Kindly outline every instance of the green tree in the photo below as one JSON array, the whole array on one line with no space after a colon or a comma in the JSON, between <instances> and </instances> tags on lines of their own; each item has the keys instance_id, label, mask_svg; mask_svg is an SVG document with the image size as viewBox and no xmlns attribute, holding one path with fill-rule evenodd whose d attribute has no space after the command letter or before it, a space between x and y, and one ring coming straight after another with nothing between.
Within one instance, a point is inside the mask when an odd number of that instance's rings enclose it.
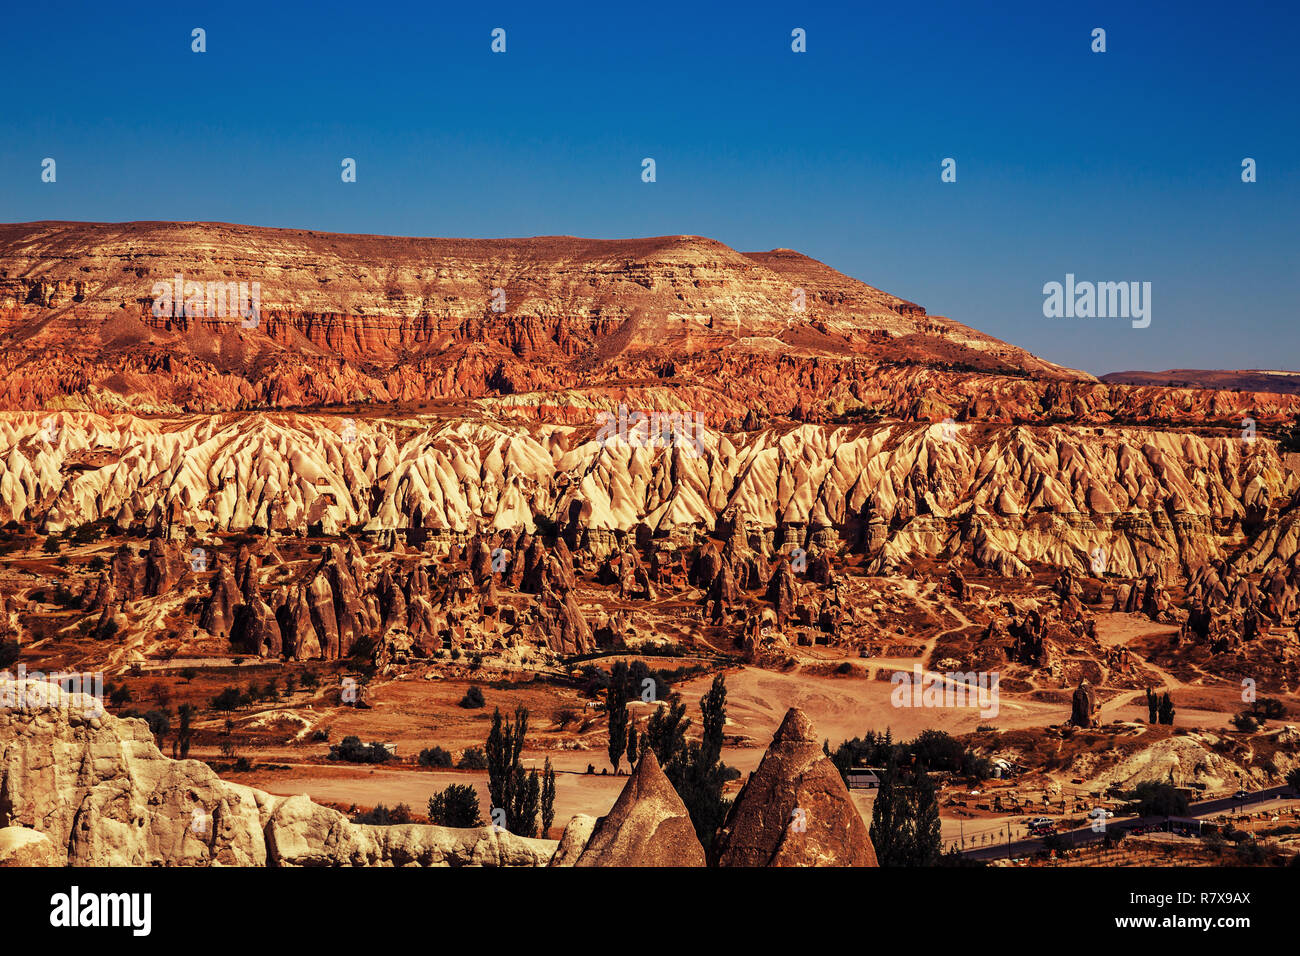
<instances>
[{"instance_id":1,"label":"green tree","mask_svg":"<svg viewBox=\"0 0 1300 956\"><path fill-rule=\"evenodd\" d=\"M527 732L528 710L519 705L515 710L513 724L509 718L502 718L499 709L495 709L485 748L489 778L489 790L493 811L500 809L504 811L507 831L523 836L535 835L540 801L540 784L535 770L527 776L520 760Z\"/></svg>"},{"instance_id":2,"label":"green tree","mask_svg":"<svg viewBox=\"0 0 1300 956\"><path fill-rule=\"evenodd\" d=\"M702 735L699 743L688 746L684 760L677 761L667 773L685 804L699 839L707 854L711 849L717 832L723 824L731 802L721 796L728 768L720 760L726 719L726 691L724 674L716 674L710 689L701 699L701 717Z\"/></svg>"},{"instance_id":3,"label":"green tree","mask_svg":"<svg viewBox=\"0 0 1300 956\"><path fill-rule=\"evenodd\" d=\"M480 813L478 796L474 787L467 784L452 784L436 794L428 801L428 815L433 824L450 827L467 828L482 826L483 822Z\"/></svg>"},{"instance_id":4,"label":"green tree","mask_svg":"<svg viewBox=\"0 0 1300 956\"><path fill-rule=\"evenodd\" d=\"M171 713L169 709L163 708L147 712L144 717L156 739L160 750L163 745L164 739L170 731Z\"/></svg>"},{"instance_id":5,"label":"green tree","mask_svg":"<svg viewBox=\"0 0 1300 956\"><path fill-rule=\"evenodd\" d=\"M192 719L195 712L194 705L187 703L182 703L178 709L179 725L177 737L180 759L188 759L191 744L193 736Z\"/></svg>"},{"instance_id":6,"label":"green tree","mask_svg":"<svg viewBox=\"0 0 1300 956\"><path fill-rule=\"evenodd\" d=\"M937 799L933 783L925 772L905 773L892 759L881 775L880 785L874 801L870 835L881 867L915 867L936 865L942 852Z\"/></svg>"},{"instance_id":7,"label":"green tree","mask_svg":"<svg viewBox=\"0 0 1300 956\"><path fill-rule=\"evenodd\" d=\"M232 711L238 708L240 704L242 695L238 688L232 687L227 687L211 699L211 704L214 709L227 712Z\"/></svg>"},{"instance_id":8,"label":"green tree","mask_svg":"<svg viewBox=\"0 0 1300 956\"><path fill-rule=\"evenodd\" d=\"M535 768L526 773L521 762L514 766L513 776L514 780L513 803L507 810L507 830L518 835L531 838L537 836L538 816L540 805L540 782L538 773Z\"/></svg>"},{"instance_id":9,"label":"green tree","mask_svg":"<svg viewBox=\"0 0 1300 956\"><path fill-rule=\"evenodd\" d=\"M1136 812L1141 816L1185 816L1188 811L1188 802L1186 796L1171 785L1154 781L1147 781L1137 785L1130 797L1134 804Z\"/></svg>"},{"instance_id":10,"label":"green tree","mask_svg":"<svg viewBox=\"0 0 1300 956\"><path fill-rule=\"evenodd\" d=\"M1161 699L1159 707L1159 724L1173 725L1175 710L1170 694L1166 692Z\"/></svg>"},{"instance_id":11,"label":"green tree","mask_svg":"<svg viewBox=\"0 0 1300 956\"><path fill-rule=\"evenodd\" d=\"M543 838L547 836L554 821L555 813L554 803L556 794L555 785L555 776L551 761L546 758L541 789L541 826Z\"/></svg>"},{"instance_id":12,"label":"green tree","mask_svg":"<svg viewBox=\"0 0 1300 956\"><path fill-rule=\"evenodd\" d=\"M618 774L620 760L626 748L629 719L627 696L628 669L625 662L617 661L613 668L611 682L606 692L606 707L608 718L608 754L613 771Z\"/></svg>"},{"instance_id":13,"label":"green tree","mask_svg":"<svg viewBox=\"0 0 1300 956\"><path fill-rule=\"evenodd\" d=\"M668 699L666 707L662 702L648 720L645 734L641 737L641 750L651 749L665 772L684 755L686 748L685 734L692 721L685 716L686 707L679 693L674 692Z\"/></svg>"}]
</instances>

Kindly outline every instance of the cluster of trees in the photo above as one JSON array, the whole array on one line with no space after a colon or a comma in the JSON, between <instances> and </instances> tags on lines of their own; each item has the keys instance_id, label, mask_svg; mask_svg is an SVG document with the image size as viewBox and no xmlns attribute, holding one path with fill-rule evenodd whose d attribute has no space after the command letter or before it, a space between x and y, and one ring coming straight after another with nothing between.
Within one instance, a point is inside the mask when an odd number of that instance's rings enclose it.
<instances>
[{"instance_id":1,"label":"cluster of trees","mask_svg":"<svg viewBox=\"0 0 1300 956\"><path fill-rule=\"evenodd\" d=\"M942 845L938 802L935 786L927 772L915 767L903 768L892 758L880 774L880 785L874 800L871 825L869 831L881 867L922 867L936 865L940 861Z\"/></svg>"},{"instance_id":2,"label":"cluster of trees","mask_svg":"<svg viewBox=\"0 0 1300 956\"><path fill-rule=\"evenodd\" d=\"M227 712L247 708L260 701L276 701L287 695L291 695L297 691L297 680L291 676L286 681L285 689L282 694L277 678L270 678L265 685L250 682L244 690L237 687L227 687L211 698L210 703L213 709ZM304 686L308 682L304 679Z\"/></svg>"},{"instance_id":3,"label":"cluster of trees","mask_svg":"<svg viewBox=\"0 0 1300 956\"><path fill-rule=\"evenodd\" d=\"M709 691L701 697L701 739L697 742L687 740L686 735L691 723L680 695L675 692L648 718L644 734L629 752L639 758L648 750L653 752L665 775L678 793L689 814L698 837L706 852L710 852L732 802L721 795L725 783L740 776L739 772L726 766L721 760L726 714L726 691L724 674L716 674Z\"/></svg>"},{"instance_id":4,"label":"cluster of trees","mask_svg":"<svg viewBox=\"0 0 1300 956\"><path fill-rule=\"evenodd\" d=\"M1146 689L1146 700L1149 718L1148 723L1152 724L1173 725L1175 710L1170 694L1166 692L1161 696L1156 695L1150 687Z\"/></svg>"},{"instance_id":5,"label":"cluster of trees","mask_svg":"<svg viewBox=\"0 0 1300 956\"><path fill-rule=\"evenodd\" d=\"M854 767L873 767L878 769L880 785L874 800L870 833L880 865L891 867L918 867L961 861L943 856L937 790L930 774L944 772L959 775L973 781L984 780L992 774L991 762L945 732L931 729L923 731L910 742L896 744L888 728L883 734L869 730L864 736L843 741L833 751L827 740L822 747L845 779Z\"/></svg>"},{"instance_id":6,"label":"cluster of trees","mask_svg":"<svg viewBox=\"0 0 1300 956\"><path fill-rule=\"evenodd\" d=\"M537 835L539 813L543 833L549 831L554 819L555 780L549 757L540 776L536 768L526 772L521 760L528 724L528 710L520 705L514 712L514 720L502 717L499 709L495 709L485 748L493 821L519 836L532 837ZM497 810L505 819L497 820Z\"/></svg>"},{"instance_id":7,"label":"cluster of trees","mask_svg":"<svg viewBox=\"0 0 1300 956\"><path fill-rule=\"evenodd\" d=\"M487 762L483 750L477 747L467 748L462 755L460 762L456 764L451 752L439 746L422 749L418 754L417 761L420 766L435 768L450 768L454 765L460 769L473 770L482 770L487 768Z\"/></svg>"},{"instance_id":8,"label":"cluster of trees","mask_svg":"<svg viewBox=\"0 0 1300 956\"><path fill-rule=\"evenodd\" d=\"M672 684L698 675L706 670L700 665L694 664L671 670L660 670L649 667L644 661L637 659L628 664L621 661L616 663L612 670L606 670L594 664L585 664L579 671L582 690L589 698L607 694L609 687L615 680L615 673L621 665L624 673L624 685L627 698L640 697L649 690L651 701L665 700L670 696Z\"/></svg>"},{"instance_id":9,"label":"cluster of trees","mask_svg":"<svg viewBox=\"0 0 1300 956\"><path fill-rule=\"evenodd\" d=\"M357 763L375 764L387 762L393 754L381 743L373 742L367 745L362 743L359 737L350 734L342 740L339 744L331 745L329 753L329 759Z\"/></svg>"},{"instance_id":10,"label":"cluster of trees","mask_svg":"<svg viewBox=\"0 0 1300 956\"><path fill-rule=\"evenodd\" d=\"M1186 795L1169 784L1155 781L1147 781L1137 785L1134 790L1123 796L1129 803L1125 809L1141 816L1185 816L1188 812L1188 803Z\"/></svg>"},{"instance_id":11,"label":"cluster of trees","mask_svg":"<svg viewBox=\"0 0 1300 956\"><path fill-rule=\"evenodd\" d=\"M1287 708L1283 702L1274 698L1266 697L1259 697L1250 707L1234 715L1231 719L1231 723L1241 732L1252 732L1264 726L1268 720L1285 718L1287 714Z\"/></svg>"},{"instance_id":12,"label":"cluster of trees","mask_svg":"<svg viewBox=\"0 0 1300 956\"><path fill-rule=\"evenodd\" d=\"M870 730L864 737L844 741L832 752L827 740L822 748L845 779L853 767L886 767L892 762L923 772L948 772L962 776L972 781L982 781L992 775L992 763L988 758L963 745L950 735L942 731L930 729L921 732L913 741L906 743L894 743L891 731L887 729L882 735Z\"/></svg>"}]
</instances>

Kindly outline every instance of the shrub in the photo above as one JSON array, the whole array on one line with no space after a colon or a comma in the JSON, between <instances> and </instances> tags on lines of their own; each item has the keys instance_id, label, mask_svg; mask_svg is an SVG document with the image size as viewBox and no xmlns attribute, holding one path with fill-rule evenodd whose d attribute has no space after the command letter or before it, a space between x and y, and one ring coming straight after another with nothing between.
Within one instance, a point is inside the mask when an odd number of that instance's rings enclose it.
<instances>
[{"instance_id":1,"label":"shrub","mask_svg":"<svg viewBox=\"0 0 1300 956\"><path fill-rule=\"evenodd\" d=\"M1230 721L1237 730L1244 733L1249 733L1258 729L1258 723L1255 717L1248 712L1244 711L1233 715Z\"/></svg>"},{"instance_id":2,"label":"shrub","mask_svg":"<svg viewBox=\"0 0 1300 956\"><path fill-rule=\"evenodd\" d=\"M444 768L453 766L453 759L451 753L437 745L432 747L421 750L418 756L418 765L425 767L437 767Z\"/></svg>"},{"instance_id":3,"label":"shrub","mask_svg":"<svg viewBox=\"0 0 1300 956\"><path fill-rule=\"evenodd\" d=\"M357 735L348 735L339 744L330 746L329 758L355 763L383 763L390 759L392 755L384 745L380 743L363 744Z\"/></svg>"},{"instance_id":4,"label":"shrub","mask_svg":"<svg viewBox=\"0 0 1300 956\"><path fill-rule=\"evenodd\" d=\"M460 702L460 706L467 709L480 708L485 707L485 700L481 688L476 685L472 685L468 689Z\"/></svg>"},{"instance_id":5,"label":"shrub","mask_svg":"<svg viewBox=\"0 0 1300 956\"><path fill-rule=\"evenodd\" d=\"M355 813L352 817L352 823L389 826L387 825L403 824L411 822L412 816L410 807L404 803L400 803L390 809L381 803L369 811Z\"/></svg>"},{"instance_id":6,"label":"shrub","mask_svg":"<svg viewBox=\"0 0 1300 956\"><path fill-rule=\"evenodd\" d=\"M228 712L238 708L243 696L238 688L232 687L227 687L211 699L211 706L216 710Z\"/></svg>"},{"instance_id":7,"label":"shrub","mask_svg":"<svg viewBox=\"0 0 1300 956\"><path fill-rule=\"evenodd\" d=\"M487 758L482 748L478 747L471 747L465 750L458 765L460 769L471 770L487 770Z\"/></svg>"},{"instance_id":8,"label":"shrub","mask_svg":"<svg viewBox=\"0 0 1300 956\"><path fill-rule=\"evenodd\" d=\"M452 784L433 796L428 803L428 813L431 823L436 825L461 828L477 827L483 824L480 813L477 792L473 786L466 784Z\"/></svg>"}]
</instances>

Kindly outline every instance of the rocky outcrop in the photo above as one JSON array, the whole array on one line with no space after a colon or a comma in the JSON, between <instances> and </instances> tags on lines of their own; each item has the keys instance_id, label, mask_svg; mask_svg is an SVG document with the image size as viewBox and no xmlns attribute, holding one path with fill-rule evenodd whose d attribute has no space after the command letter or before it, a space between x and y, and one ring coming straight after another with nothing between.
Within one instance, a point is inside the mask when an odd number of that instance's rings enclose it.
<instances>
[{"instance_id":1,"label":"rocky outcrop","mask_svg":"<svg viewBox=\"0 0 1300 956\"><path fill-rule=\"evenodd\" d=\"M0 829L0 864L25 865L37 859L75 866L218 865L241 866L543 866L551 859L556 842L522 838L487 827L466 830L414 824L388 827L353 824L339 812L316 805L304 796L283 798L223 780L198 760L173 760L161 755L144 720L117 718L102 711L92 696L64 693L55 685L31 680L22 682L29 708L0 710ZM0 682L0 694L18 694L16 681Z\"/></svg>"},{"instance_id":2,"label":"rocky outcrop","mask_svg":"<svg viewBox=\"0 0 1300 956\"><path fill-rule=\"evenodd\" d=\"M61 865L63 862L56 847L46 835L36 830L17 826L10 826L0 829L0 867L41 867Z\"/></svg>"},{"instance_id":3,"label":"rocky outcrop","mask_svg":"<svg viewBox=\"0 0 1300 956\"><path fill-rule=\"evenodd\" d=\"M548 865L554 867L574 866L588 842L598 822L598 818L585 814L577 814L572 817L564 829L557 848Z\"/></svg>"},{"instance_id":4,"label":"rocky outcrop","mask_svg":"<svg viewBox=\"0 0 1300 956\"><path fill-rule=\"evenodd\" d=\"M715 854L719 866L877 866L876 855L867 829L835 765L826 757L811 721L797 708L789 709L757 769L750 776L738 796L716 841Z\"/></svg>"},{"instance_id":5,"label":"rocky outcrop","mask_svg":"<svg viewBox=\"0 0 1300 956\"><path fill-rule=\"evenodd\" d=\"M466 829L414 824L383 826L353 824L338 812L312 803L306 796L294 796L279 802L271 814L265 830L269 865L297 867L324 866L546 866L557 846L554 841L519 837L491 826Z\"/></svg>"},{"instance_id":6,"label":"rocky outcrop","mask_svg":"<svg viewBox=\"0 0 1300 956\"><path fill-rule=\"evenodd\" d=\"M1098 706L1096 692L1087 680L1082 680L1072 695L1070 723L1081 728L1090 728L1094 726L1094 721Z\"/></svg>"},{"instance_id":7,"label":"rocky outcrop","mask_svg":"<svg viewBox=\"0 0 1300 956\"><path fill-rule=\"evenodd\" d=\"M646 750L609 813L598 821L582 852L573 865L580 867L604 866L685 867L706 865L705 855L687 811L676 791L659 766L653 751Z\"/></svg>"}]
</instances>

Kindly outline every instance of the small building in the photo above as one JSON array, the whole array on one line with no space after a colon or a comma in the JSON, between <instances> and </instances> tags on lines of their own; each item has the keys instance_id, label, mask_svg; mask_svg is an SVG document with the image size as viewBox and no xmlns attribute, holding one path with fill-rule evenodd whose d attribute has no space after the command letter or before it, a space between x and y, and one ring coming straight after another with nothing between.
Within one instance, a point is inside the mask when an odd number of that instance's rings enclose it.
<instances>
[{"instance_id":1,"label":"small building","mask_svg":"<svg viewBox=\"0 0 1300 956\"><path fill-rule=\"evenodd\" d=\"M882 768L851 768L846 777L846 782L849 789L877 789L880 785L880 775L883 771Z\"/></svg>"}]
</instances>

